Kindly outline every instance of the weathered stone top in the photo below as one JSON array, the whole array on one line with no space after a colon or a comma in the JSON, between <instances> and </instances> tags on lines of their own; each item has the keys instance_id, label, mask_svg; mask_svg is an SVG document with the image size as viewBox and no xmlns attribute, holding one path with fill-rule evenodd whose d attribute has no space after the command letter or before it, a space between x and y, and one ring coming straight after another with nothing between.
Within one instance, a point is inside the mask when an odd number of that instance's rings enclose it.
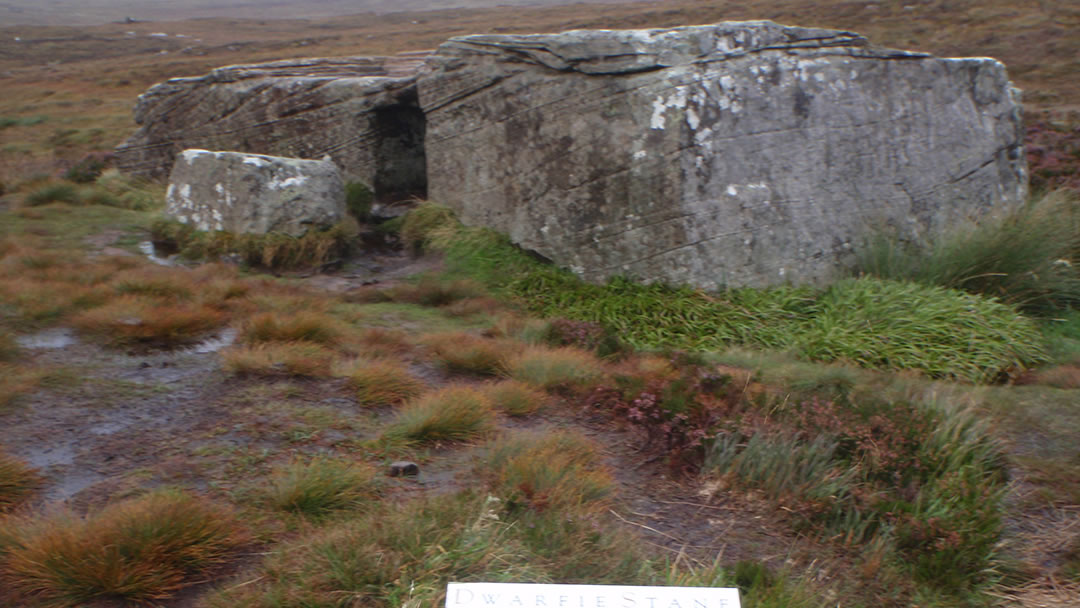
<instances>
[{"instance_id":1,"label":"weathered stone top","mask_svg":"<svg viewBox=\"0 0 1080 608\"><path fill-rule=\"evenodd\" d=\"M575 30L552 34L518 35L473 35L452 38L439 47L434 62L454 56L485 54L516 55L521 61L540 65L561 71L572 71L587 74L622 74L648 71L693 63L722 60L768 50L822 49L831 47L858 48L878 56L903 57L927 57L927 54L872 48L864 37L852 32L827 29L785 26L769 21L746 21L657 29L625 30Z\"/></svg>"},{"instance_id":2,"label":"weathered stone top","mask_svg":"<svg viewBox=\"0 0 1080 608\"><path fill-rule=\"evenodd\" d=\"M401 56L364 56L292 59L256 64L242 64L219 67L202 76L173 78L155 85L139 96L135 110L135 122L141 125L148 119L157 117L155 112L161 100L193 89L245 81L272 81L278 86L292 82L301 85L315 83L325 84L336 81L353 89L358 86L376 92L380 90L395 91L411 87L426 55L409 53Z\"/></svg>"}]
</instances>

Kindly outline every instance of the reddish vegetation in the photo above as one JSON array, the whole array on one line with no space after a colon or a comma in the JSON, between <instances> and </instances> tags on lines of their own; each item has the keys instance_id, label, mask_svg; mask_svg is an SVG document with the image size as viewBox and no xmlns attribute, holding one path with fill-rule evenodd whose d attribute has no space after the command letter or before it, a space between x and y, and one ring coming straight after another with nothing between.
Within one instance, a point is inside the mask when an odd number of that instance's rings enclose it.
<instances>
[{"instance_id":1,"label":"reddish vegetation","mask_svg":"<svg viewBox=\"0 0 1080 608\"><path fill-rule=\"evenodd\" d=\"M1080 191L1080 124L1070 128L1057 123L1035 122L1027 127L1026 137L1027 155L1030 173L1030 184L1033 190L1051 190L1061 188L1067 188Z\"/></svg>"}]
</instances>

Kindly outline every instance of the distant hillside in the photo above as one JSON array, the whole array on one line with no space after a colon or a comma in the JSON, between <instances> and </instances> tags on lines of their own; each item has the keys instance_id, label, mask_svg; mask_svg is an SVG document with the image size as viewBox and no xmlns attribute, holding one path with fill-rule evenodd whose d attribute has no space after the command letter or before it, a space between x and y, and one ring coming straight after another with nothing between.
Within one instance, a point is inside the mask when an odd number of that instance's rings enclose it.
<instances>
[{"instance_id":1,"label":"distant hillside","mask_svg":"<svg viewBox=\"0 0 1080 608\"><path fill-rule=\"evenodd\" d=\"M0 26L21 25L94 25L131 19L139 21L171 21L198 18L285 19L300 19L330 17L368 12L377 13L406 12L460 8L487 8L499 6L540 6L578 4L605 0L306 0L229 0L222 2L215 0L56 0L45 2L38 0L2 0L0 4Z\"/></svg>"}]
</instances>

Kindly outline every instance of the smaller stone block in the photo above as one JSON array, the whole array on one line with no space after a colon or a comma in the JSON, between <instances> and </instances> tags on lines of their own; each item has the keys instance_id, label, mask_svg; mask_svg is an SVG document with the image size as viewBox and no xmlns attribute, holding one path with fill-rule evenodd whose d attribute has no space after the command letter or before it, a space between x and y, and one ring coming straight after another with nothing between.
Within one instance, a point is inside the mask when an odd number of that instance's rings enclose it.
<instances>
[{"instance_id":1,"label":"smaller stone block","mask_svg":"<svg viewBox=\"0 0 1080 608\"><path fill-rule=\"evenodd\" d=\"M343 180L339 168L330 161L308 160L232 152L215 152L197 149L187 149L177 158L171 174L166 199L166 215L204 231L218 230L236 233L264 234L270 232L279 232L300 238L310 229L325 229L342 220L346 212Z\"/></svg>"}]
</instances>

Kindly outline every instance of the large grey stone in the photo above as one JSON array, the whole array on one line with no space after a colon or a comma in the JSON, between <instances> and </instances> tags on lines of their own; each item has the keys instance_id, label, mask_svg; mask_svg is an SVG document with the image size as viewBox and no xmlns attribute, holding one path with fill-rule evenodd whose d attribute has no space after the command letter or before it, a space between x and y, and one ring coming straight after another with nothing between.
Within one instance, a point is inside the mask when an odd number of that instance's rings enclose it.
<instances>
[{"instance_id":1,"label":"large grey stone","mask_svg":"<svg viewBox=\"0 0 1080 608\"><path fill-rule=\"evenodd\" d=\"M319 160L328 154L343 171L347 180L362 182L392 200L424 194L423 118L417 106L413 73L422 61L422 55L390 57L351 57L289 60L261 64L220 67L201 77L172 79L154 86L138 98L134 118L141 128L115 151L116 164L125 172L155 178L166 178L179 151L190 148L239 151Z\"/></svg>"},{"instance_id":2,"label":"large grey stone","mask_svg":"<svg viewBox=\"0 0 1080 608\"><path fill-rule=\"evenodd\" d=\"M943 59L923 54L874 48L854 33L783 26L763 21L635 31L579 31L540 35L483 35L454 38L439 47L417 82L426 119L429 198L451 205L466 224L487 226L508 233L512 240L596 282L618 274L709 287L827 282L869 231L888 226L914 238L937 233L958 220L1013 207L1027 196L1019 98L999 61L983 58Z\"/></svg>"},{"instance_id":3,"label":"large grey stone","mask_svg":"<svg viewBox=\"0 0 1080 608\"><path fill-rule=\"evenodd\" d=\"M180 154L171 173L166 199L166 215L204 231L221 230L237 233L256 233L279 232L299 237L312 228L326 228L343 219L345 212L344 186L339 169L331 162L276 157L235 152L214 152L190 148Z\"/></svg>"}]
</instances>

